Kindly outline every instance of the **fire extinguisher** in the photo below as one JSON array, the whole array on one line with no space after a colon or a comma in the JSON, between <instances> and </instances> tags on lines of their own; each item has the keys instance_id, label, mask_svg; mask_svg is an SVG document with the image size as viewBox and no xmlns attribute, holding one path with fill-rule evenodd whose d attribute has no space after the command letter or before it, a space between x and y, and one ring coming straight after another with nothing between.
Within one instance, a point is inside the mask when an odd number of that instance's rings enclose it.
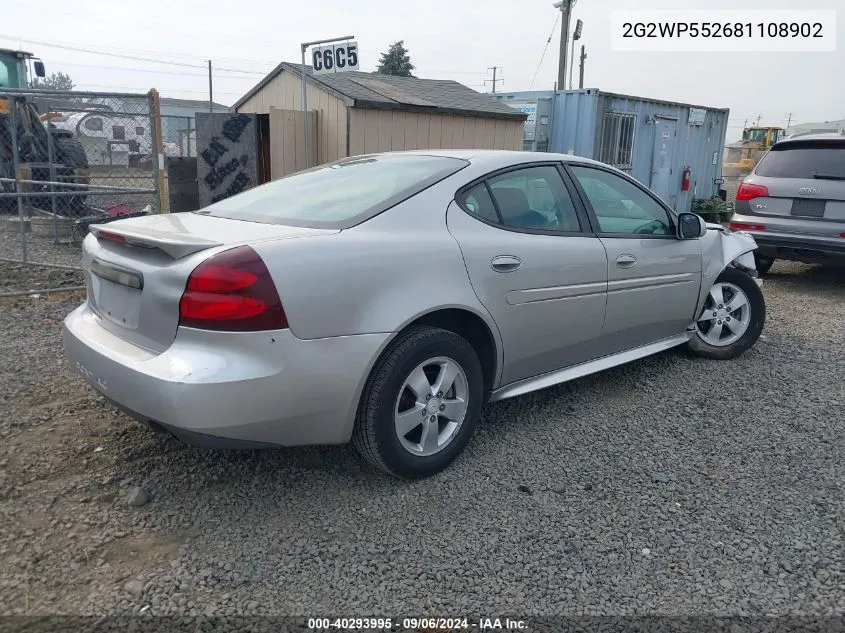
<instances>
[{"instance_id":1,"label":"fire extinguisher","mask_svg":"<svg viewBox=\"0 0 845 633\"><path fill-rule=\"evenodd\" d=\"M691 170L689 166L685 166L682 175L681 190L685 192L689 191L690 185L690 180Z\"/></svg>"}]
</instances>

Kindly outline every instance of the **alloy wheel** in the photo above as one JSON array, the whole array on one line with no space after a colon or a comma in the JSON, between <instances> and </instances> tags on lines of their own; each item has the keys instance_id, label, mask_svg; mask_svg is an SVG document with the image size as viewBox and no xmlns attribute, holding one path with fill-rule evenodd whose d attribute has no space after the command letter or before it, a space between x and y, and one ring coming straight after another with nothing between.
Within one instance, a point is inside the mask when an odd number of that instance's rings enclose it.
<instances>
[{"instance_id":1,"label":"alloy wheel","mask_svg":"<svg viewBox=\"0 0 845 633\"><path fill-rule=\"evenodd\" d=\"M718 282L712 286L705 302L704 310L696 322L696 332L706 343L718 347L723 347L733 344L743 336L748 329L751 318L750 303L746 294L737 286L731 283L723 282Z\"/></svg>"},{"instance_id":2,"label":"alloy wheel","mask_svg":"<svg viewBox=\"0 0 845 633\"><path fill-rule=\"evenodd\" d=\"M403 448L415 456L424 457L439 453L456 437L467 413L469 388L465 372L457 362L447 357L435 357L420 363L405 379L396 402L394 417L395 432Z\"/></svg>"}]
</instances>

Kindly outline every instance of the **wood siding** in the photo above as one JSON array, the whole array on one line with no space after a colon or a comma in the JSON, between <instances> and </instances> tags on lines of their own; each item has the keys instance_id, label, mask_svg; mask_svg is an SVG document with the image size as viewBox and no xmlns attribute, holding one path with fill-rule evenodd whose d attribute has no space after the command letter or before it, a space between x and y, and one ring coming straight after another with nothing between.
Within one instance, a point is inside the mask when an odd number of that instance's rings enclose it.
<instances>
[{"instance_id":1,"label":"wood siding","mask_svg":"<svg viewBox=\"0 0 845 633\"><path fill-rule=\"evenodd\" d=\"M271 180L274 180L306 168L304 141L304 113L299 110L282 110L270 107L269 122ZM311 157L310 164L314 166L314 159L316 146L310 143L310 139L318 138L317 113L312 110L309 114L309 151Z\"/></svg>"},{"instance_id":2,"label":"wood siding","mask_svg":"<svg viewBox=\"0 0 845 633\"><path fill-rule=\"evenodd\" d=\"M309 141L316 149L316 159L318 164L334 161L347 155L347 120L346 107L342 100L327 92L311 84L307 85L308 110L317 112L317 135L309 135ZM302 91L300 79L288 72L282 71L255 94L237 108L238 112L255 113L270 113L271 108L290 111L302 111ZM271 137L274 136L271 119ZM277 171L274 165L273 174Z\"/></svg>"},{"instance_id":3,"label":"wood siding","mask_svg":"<svg viewBox=\"0 0 845 633\"><path fill-rule=\"evenodd\" d=\"M452 115L421 113L398 110L385 110L349 108L350 128L349 143L350 155L358 155L372 152L420 149L496 149L522 150L523 124L519 121Z\"/></svg>"}]
</instances>

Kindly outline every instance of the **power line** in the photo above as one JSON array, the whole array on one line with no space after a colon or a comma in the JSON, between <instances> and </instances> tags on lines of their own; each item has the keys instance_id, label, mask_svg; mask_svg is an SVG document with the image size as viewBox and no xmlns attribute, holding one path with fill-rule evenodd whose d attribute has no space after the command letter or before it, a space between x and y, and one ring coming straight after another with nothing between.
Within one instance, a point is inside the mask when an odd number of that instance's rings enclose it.
<instances>
[{"instance_id":1,"label":"power line","mask_svg":"<svg viewBox=\"0 0 845 633\"><path fill-rule=\"evenodd\" d=\"M532 80L530 88L533 88L536 78L538 74L546 53L562 13L559 11L551 32L548 38L545 46L539 63L534 76Z\"/></svg>"},{"instance_id":2,"label":"power line","mask_svg":"<svg viewBox=\"0 0 845 633\"><path fill-rule=\"evenodd\" d=\"M19 39L19 41L37 45L98 55L126 59L184 67L205 69L208 66L199 64L192 64L170 60L165 60L114 53L93 49L28 39ZM264 75L267 73L237 69L219 68L215 70L254 75ZM11 39L17 39L5 34L0 34L0 37Z\"/></svg>"},{"instance_id":3,"label":"power line","mask_svg":"<svg viewBox=\"0 0 845 633\"><path fill-rule=\"evenodd\" d=\"M206 77L207 73L182 72L174 71L166 71L149 68L136 68L113 66L104 66L96 64L87 64L63 62L58 62L56 65L60 67L68 66L72 67L95 68L103 70L114 70L131 72L152 73L154 74L188 76ZM227 79L246 79L253 80L252 77L238 76L224 77Z\"/></svg>"},{"instance_id":4,"label":"power line","mask_svg":"<svg viewBox=\"0 0 845 633\"><path fill-rule=\"evenodd\" d=\"M125 90L145 92L148 89L140 89L135 87L109 84L100 84L82 83L79 87L95 88L115 90ZM187 90L180 88L162 88L159 92L187 93L208 95L208 90ZM242 96L243 93L219 92L215 90L215 94L226 95Z\"/></svg>"}]
</instances>

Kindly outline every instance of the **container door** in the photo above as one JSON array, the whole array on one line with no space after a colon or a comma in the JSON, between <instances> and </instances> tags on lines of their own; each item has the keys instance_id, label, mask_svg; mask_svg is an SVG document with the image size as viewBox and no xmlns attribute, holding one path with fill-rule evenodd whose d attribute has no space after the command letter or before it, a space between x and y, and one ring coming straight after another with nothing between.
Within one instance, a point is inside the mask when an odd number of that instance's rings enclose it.
<instances>
[{"instance_id":1,"label":"container door","mask_svg":"<svg viewBox=\"0 0 845 633\"><path fill-rule=\"evenodd\" d=\"M672 167L677 121L655 118L655 133L650 183L649 188L670 206L674 206L671 197L671 185L673 174Z\"/></svg>"}]
</instances>

